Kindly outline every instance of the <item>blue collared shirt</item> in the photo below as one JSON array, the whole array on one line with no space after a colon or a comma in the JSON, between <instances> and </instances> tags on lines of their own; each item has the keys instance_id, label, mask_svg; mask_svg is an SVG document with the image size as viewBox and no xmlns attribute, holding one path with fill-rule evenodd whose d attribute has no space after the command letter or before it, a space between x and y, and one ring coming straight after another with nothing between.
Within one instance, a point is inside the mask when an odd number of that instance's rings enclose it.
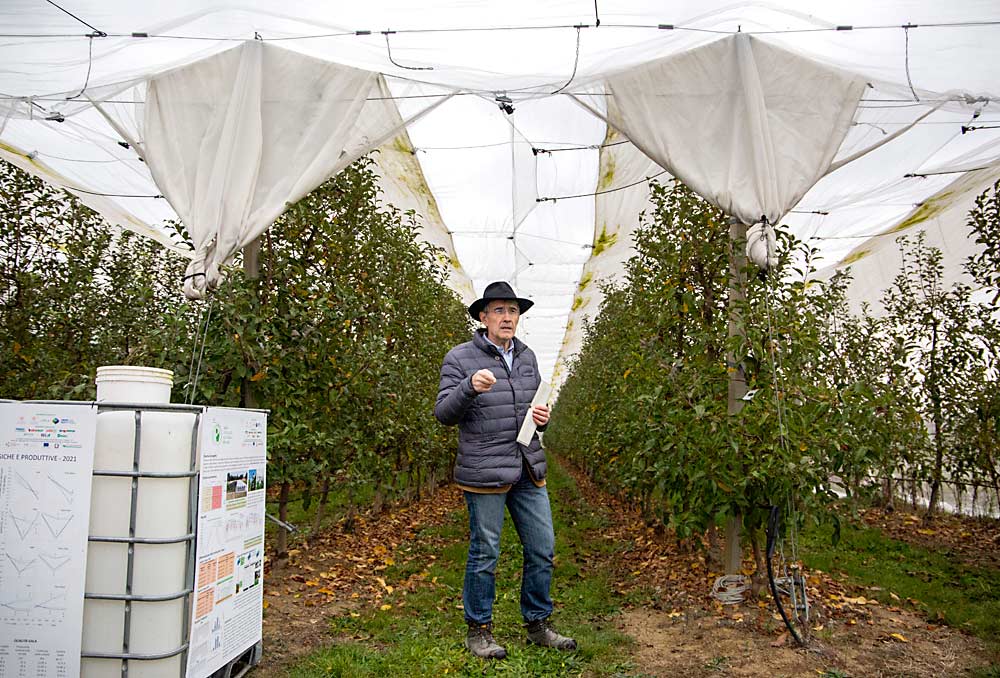
<instances>
[{"instance_id":1,"label":"blue collared shirt","mask_svg":"<svg viewBox=\"0 0 1000 678\"><path fill-rule=\"evenodd\" d=\"M495 346L498 350L503 358L509 370L512 371L512 365L514 354L514 343L513 338L509 343L509 348L505 349L493 342L484 334L484 337L489 344Z\"/></svg>"}]
</instances>

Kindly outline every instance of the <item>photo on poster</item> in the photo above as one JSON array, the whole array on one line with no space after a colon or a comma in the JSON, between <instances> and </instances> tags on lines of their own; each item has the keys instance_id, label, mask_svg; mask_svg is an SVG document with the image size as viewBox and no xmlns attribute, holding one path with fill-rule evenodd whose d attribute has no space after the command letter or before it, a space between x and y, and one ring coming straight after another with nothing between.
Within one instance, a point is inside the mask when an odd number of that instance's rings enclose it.
<instances>
[{"instance_id":1,"label":"photo on poster","mask_svg":"<svg viewBox=\"0 0 1000 678\"><path fill-rule=\"evenodd\" d=\"M263 552L261 548L257 547L249 550L241 554L237 559L237 582L235 591L237 595L253 588L261 583L263 567Z\"/></svg>"},{"instance_id":2,"label":"photo on poster","mask_svg":"<svg viewBox=\"0 0 1000 678\"><path fill-rule=\"evenodd\" d=\"M240 472L227 472L226 500L240 499L246 497L248 491L247 474L247 471Z\"/></svg>"},{"instance_id":3,"label":"photo on poster","mask_svg":"<svg viewBox=\"0 0 1000 678\"><path fill-rule=\"evenodd\" d=\"M257 469L248 469L248 490L251 492L262 490L264 489L264 476L263 472Z\"/></svg>"}]
</instances>

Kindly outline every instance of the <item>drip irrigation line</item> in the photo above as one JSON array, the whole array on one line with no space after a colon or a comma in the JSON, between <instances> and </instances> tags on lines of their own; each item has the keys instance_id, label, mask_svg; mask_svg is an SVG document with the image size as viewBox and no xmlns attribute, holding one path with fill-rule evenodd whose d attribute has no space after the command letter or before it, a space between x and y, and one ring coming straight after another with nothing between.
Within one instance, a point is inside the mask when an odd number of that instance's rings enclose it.
<instances>
[{"instance_id":1,"label":"drip irrigation line","mask_svg":"<svg viewBox=\"0 0 1000 678\"><path fill-rule=\"evenodd\" d=\"M647 182L662 175L667 173L666 169L660 172L644 178L635 182L619 187L590 193L562 196L552 197L542 197L536 198L536 203L551 202L555 203L560 200L576 198L591 197L619 191L636 186L642 183Z\"/></svg>"},{"instance_id":2,"label":"drip irrigation line","mask_svg":"<svg viewBox=\"0 0 1000 678\"><path fill-rule=\"evenodd\" d=\"M771 506L766 531L766 541L765 556L768 579L771 593L784 624L800 647L805 647L806 643L800 633L794 626L784 608L776 585L772 562L778 537L780 508L776 506Z\"/></svg>"}]
</instances>

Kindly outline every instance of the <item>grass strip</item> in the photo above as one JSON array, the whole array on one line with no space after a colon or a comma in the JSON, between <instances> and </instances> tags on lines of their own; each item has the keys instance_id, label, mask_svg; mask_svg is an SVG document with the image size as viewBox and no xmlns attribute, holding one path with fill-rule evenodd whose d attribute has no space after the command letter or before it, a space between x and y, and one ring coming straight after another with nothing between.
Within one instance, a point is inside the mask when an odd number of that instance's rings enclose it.
<instances>
[{"instance_id":1,"label":"grass strip","mask_svg":"<svg viewBox=\"0 0 1000 678\"><path fill-rule=\"evenodd\" d=\"M639 675L627 654L630 639L617 631L611 619L621 605L605 574L588 569L585 552L605 552L614 546L601 539L602 514L585 505L573 480L557 463L550 463L548 482L557 542L553 588L556 609L554 617L561 631L576 638L581 649L573 654L527 645L519 611L519 592L522 552L510 519L506 520L502 535L494 618L496 638L509 650L506 661L486 662L471 656L463 646L465 627L460 599L467 546L467 518L464 510L453 512L449 524L419 533L410 548L422 557L386 570L386 582L401 581L420 569L434 585L385 603L377 609L343 614L332 621L332 633L337 639L334 645L309 655L290 670L289 675L298 678L348 676L352 678L470 676L605 676L619 678ZM449 538L446 548L423 547L421 535Z\"/></svg>"},{"instance_id":2,"label":"grass strip","mask_svg":"<svg viewBox=\"0 0 1000 678\"><path fill-rule=\"evenodd\" d=\"M832 528L827 525L810 528L803 533L800 542L800 552L807 567L846 576L848 582L871 589L874 597L887 605L911 605L920 611L931 623L944 623L973 634L987 642L991 651L1000 654L1000 571L967 566L945 551L933 551L888 537L876 528L847 524L842 527L840 542L835 547L831 542Z\"/></svg>"}]
</instances>

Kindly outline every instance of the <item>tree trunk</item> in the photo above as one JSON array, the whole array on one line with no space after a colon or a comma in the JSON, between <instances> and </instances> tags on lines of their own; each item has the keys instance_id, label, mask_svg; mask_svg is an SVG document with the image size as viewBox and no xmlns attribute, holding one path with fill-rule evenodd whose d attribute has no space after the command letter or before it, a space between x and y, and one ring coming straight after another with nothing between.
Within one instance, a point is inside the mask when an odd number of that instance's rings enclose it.
<instances>
[{"instance_id":1,"label":"tree trunk","mask_svg":"<svg viewBox=\"0 0 1000 678\"><path fill-rule=\"evenodd\" d=\"M938 338L937 323L932 324L932 341L930 358L929 383L933 411L935 458L931 489L926 515L926 519L929 520L934 516L939 498L943 466L943 447L942 430L943 422L939 378L937 372L937 342Z\"/></svg>"},{"instance_id":2,"label":"tree trunk","mask_svg":"<svg viewBox=\"0 0 1000 678\"><path fill-rule=\"evenodd\" d=\"M325 511L328 498L330 483L329 475L326 475L323 480L320 499L314 517L310 536L314 537L318 535L320 531L323 519L325 516Z\"/></svg>"},{"instance_id":3,"label":"tree trunk","mask_svg":"<svg viewBox=\"0 0 1000 678\"><path fill-rule=\"evenodd\" d=\"M344 531L348 533L353 532L355 524L356 505L355 498L355 493L353 485L349 484L347 491L348 495L344 521Z\"/></svg>"},{"instance_id":4,"label":"tree trunk","mask_svg":"<svg viewBox=\"0 0 1000 678\"><path fill-rule=\"evenodd\" d=\"M882 504L884 509L892 510L894 506L894 492L893 481L891 477L883 478L882 485Z\"/></svg>"},{"instance_id":5,"label":"tree trunk","mask_svg":"<svg viewBox=\"0 0 1000 678\"><path fill-rule=\"evenodd\" d=\"M766 550L761 548L760 541L760 537L759 532L755 531L750 534L751 545L755 564L755 571L751 578L751 591L755 599L759 598L762 592L768 584L767 575Z\"/></svg>"},{"instance_id":6,"label":"tree trunk","mask_svg":"<svg viewBox=\"0 0 1000 678\"><path fill-rule=\"evenodd\" d=\"M993 488L996 495L997 505L999 511L1000 509L1000 477L997 472L996 466L991 456L987 452L989 462L987 466L993 484Z\"/></svg>"}]
</instances>

